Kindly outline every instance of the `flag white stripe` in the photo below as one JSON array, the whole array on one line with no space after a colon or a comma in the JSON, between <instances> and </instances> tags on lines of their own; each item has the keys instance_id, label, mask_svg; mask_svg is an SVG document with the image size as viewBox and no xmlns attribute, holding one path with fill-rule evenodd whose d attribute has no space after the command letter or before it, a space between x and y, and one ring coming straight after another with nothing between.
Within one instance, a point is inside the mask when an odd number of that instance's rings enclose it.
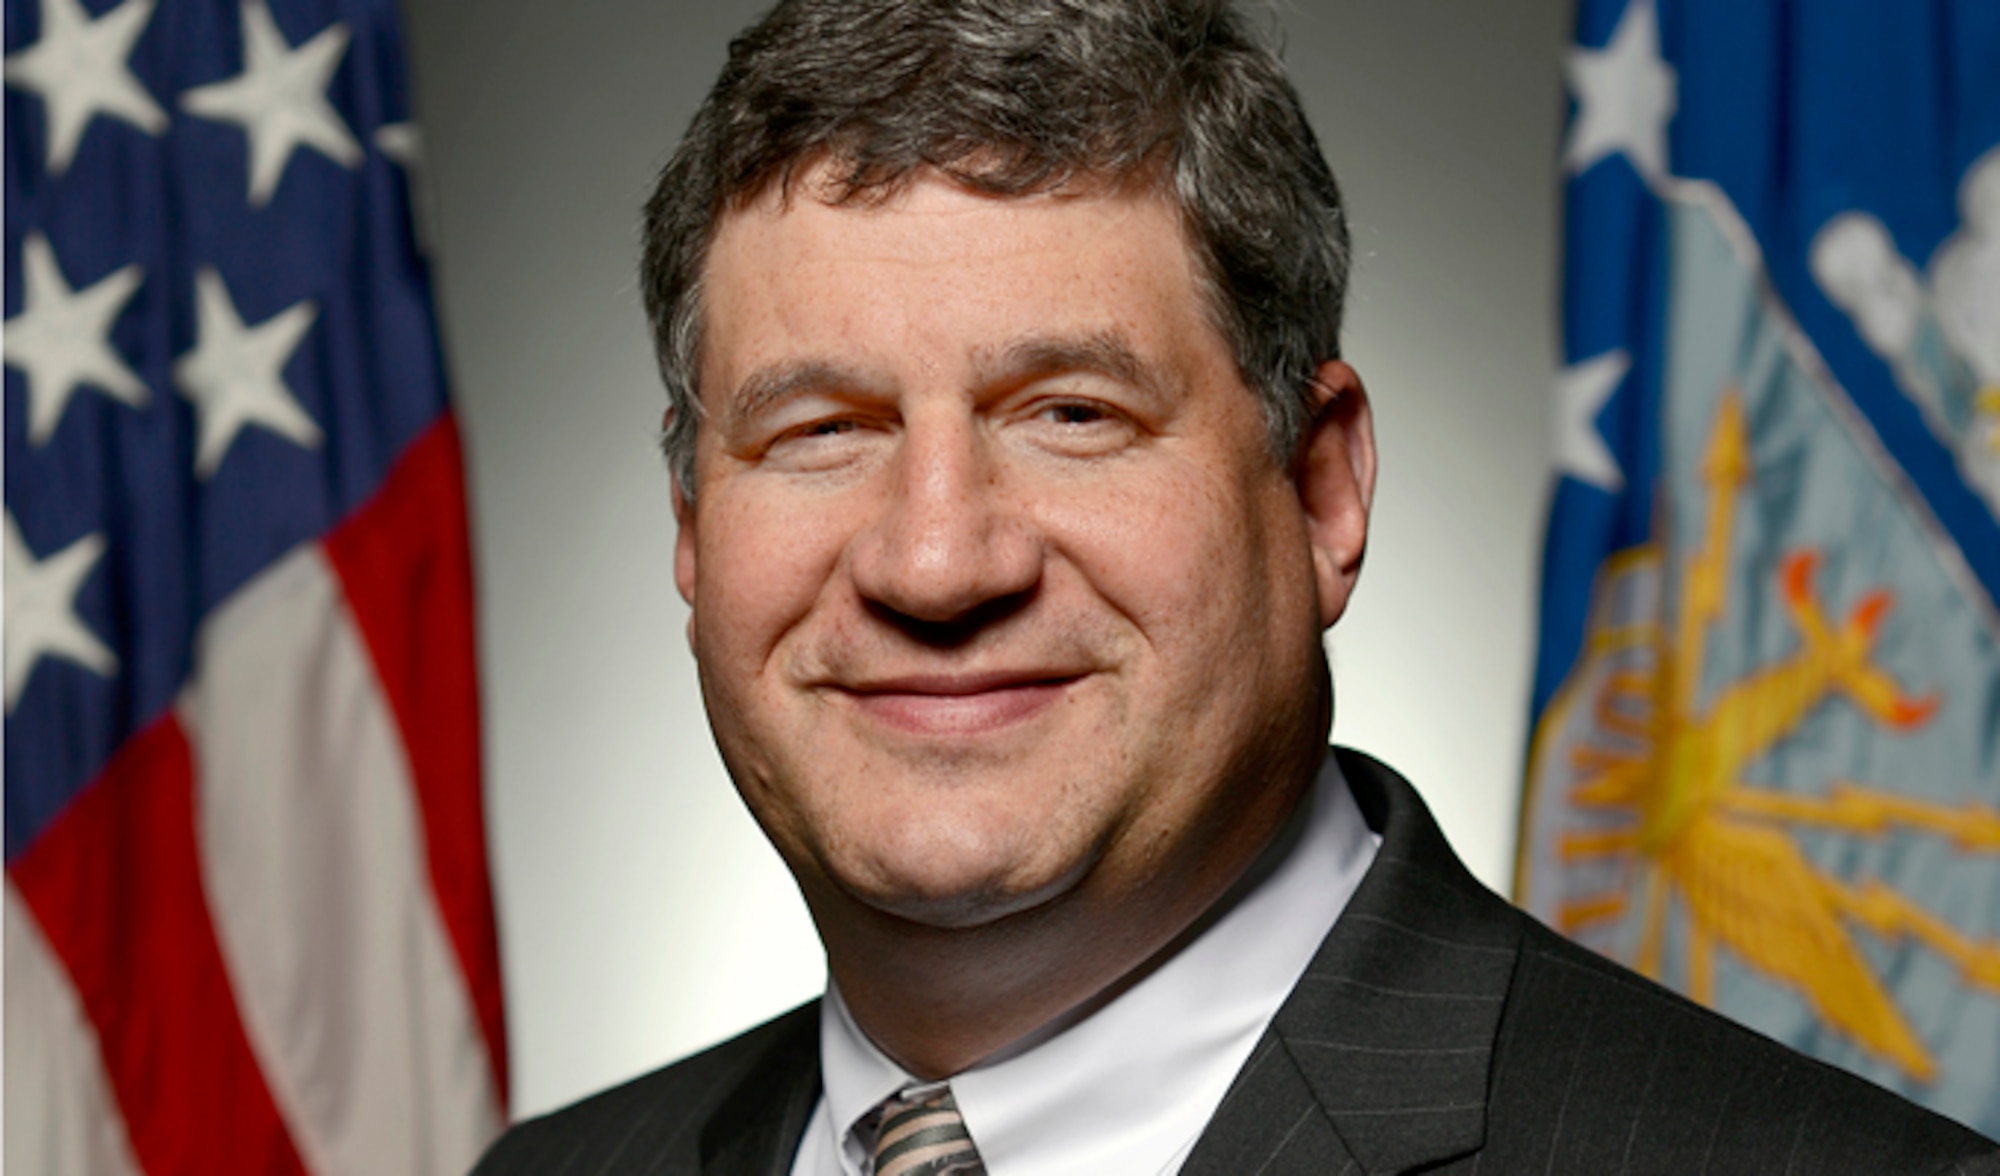
<instances>
[{"instance_id":1,"label":"flag white stripe","mask_svg":"<svg viewBox=\"0 0 2000 1176\"><path fill-rule=\"evenodd\" d=\"M94 1029L88 1024L69 978L10 879L6 882L4 909L4 992L4 1169L9 1172L47 1176L137 1176L138 1169L111 1091Z\"/></svg>"},{"instance_id":2,"label":"flag white stripe","mask_svg":"<svg viewBox=\"0 0 2000 1176\"><path fill-rule=\"evenodd\" d=\"M319 1176L462 1176L499 1125L498 1105L473 1013L431 890L407 754L335 575L316 544L280 561L216 611L198 638L195 674L179 705L196 760L198 834L209 902L246 1030L303 1158Z\"/></svg>"}]
</instances>

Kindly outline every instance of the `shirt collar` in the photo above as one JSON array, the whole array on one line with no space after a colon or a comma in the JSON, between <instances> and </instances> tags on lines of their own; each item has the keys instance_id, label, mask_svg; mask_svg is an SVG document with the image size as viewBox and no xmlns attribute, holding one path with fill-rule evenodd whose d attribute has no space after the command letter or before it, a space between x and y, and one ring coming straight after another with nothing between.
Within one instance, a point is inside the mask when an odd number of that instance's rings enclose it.
<instances>
[{"instance_id":1,"label":"shirt collar","mask_svg":"<svg viewBox=\"0 0 2000 1176\"><path fill-rule=\"evenodd\" d=\"M959 1108L991 1176L1059 1176L1110 1171L1151 1173L1177 1170L1269 1022L1307 967L1373 859L1380 838L1370 832L1330 754L1304 804L1265 858L1252 867L1249 884L1197 936L1136 984L1075 1022L1044 1031L949 1080ZM853 1176L865 1170L865 1145L853 1128L877 1103L917 1081L881 1052L857 1026L831 982L820 1017L825 1110L837 1136L842 1170Z\"/></svg>"}]
</instances>

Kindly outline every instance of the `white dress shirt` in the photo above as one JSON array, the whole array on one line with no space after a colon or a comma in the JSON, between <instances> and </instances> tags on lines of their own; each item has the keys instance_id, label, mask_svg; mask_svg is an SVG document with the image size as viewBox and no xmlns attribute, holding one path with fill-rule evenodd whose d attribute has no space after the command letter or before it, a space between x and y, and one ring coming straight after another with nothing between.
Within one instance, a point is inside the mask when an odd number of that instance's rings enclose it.
<instances>
[{"instance_id":1,"label":"white dress shirt","mask_svg":"<svg viewBox=\"0 0 2000 1176\"><path fill-rule=\"evenodd\" d=\"M1169 1175L1178 1171L1264 1030L1307 967L1373 859L1381 838L1369 830L1330 754L1299 813L1250 873L1254 881L1208 928L1138 983L1078 1021L1045 1030L949 1080L951 1088L989 1176L1102 1176L1107 1172ZM868 1176L868 1146L853 1129L880 1101L918 1082L882 1053L857 1026L831 983L820 1013L823 1091L795 1156L791 1176Z\"/></svg>"}]
</instances>

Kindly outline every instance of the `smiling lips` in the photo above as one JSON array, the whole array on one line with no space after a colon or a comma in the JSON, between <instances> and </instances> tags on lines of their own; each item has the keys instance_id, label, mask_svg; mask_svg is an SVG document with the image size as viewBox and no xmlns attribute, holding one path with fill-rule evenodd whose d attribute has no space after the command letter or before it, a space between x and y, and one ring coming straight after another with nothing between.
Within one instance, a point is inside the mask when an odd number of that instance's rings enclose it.
<instances>
[{"instance_id":1,"label":"smiling lips","mask_svg":"<svg viewBox=\"0 0 2000 1176\"><path fill-rule=\"evenodd\" d=\"M865 716L904 733L927 736L974 735L1005 728L1041 714L1060 701L1070 686L1081 679L1081 674L1037 672L969 675L923 675L873 681L864 685L843 687L842 691Z\"/></svg>"}]
</instances>

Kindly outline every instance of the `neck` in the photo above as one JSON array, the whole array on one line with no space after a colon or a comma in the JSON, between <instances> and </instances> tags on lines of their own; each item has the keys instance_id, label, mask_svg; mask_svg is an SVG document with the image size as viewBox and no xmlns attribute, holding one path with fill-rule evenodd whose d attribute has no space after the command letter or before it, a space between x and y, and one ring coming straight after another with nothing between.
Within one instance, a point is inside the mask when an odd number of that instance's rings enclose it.
<instances>
[{"instance_id":1,"label":"neck","mask_svg":"<svg viewBox=\"0 0 2000 1176\"><path fill-rule=\"evenodd\" d=\"M1155 866L1136 886L1094 871L1071 890L1037 907L970 927L933 927L878 910L830 888L813 887L806 894L826 945L830 972L857 1024L883 1051L912 1074L927 1081L952 1076L1036 1034L1089 1014L1168 959L1262 875L1261 861L1281 856L1280 840L1318 768L1311 772L1283 774L1292 784L1258 791L1255 804L1229 830L1171 866Z\"/></svg>"}]
</instances>

